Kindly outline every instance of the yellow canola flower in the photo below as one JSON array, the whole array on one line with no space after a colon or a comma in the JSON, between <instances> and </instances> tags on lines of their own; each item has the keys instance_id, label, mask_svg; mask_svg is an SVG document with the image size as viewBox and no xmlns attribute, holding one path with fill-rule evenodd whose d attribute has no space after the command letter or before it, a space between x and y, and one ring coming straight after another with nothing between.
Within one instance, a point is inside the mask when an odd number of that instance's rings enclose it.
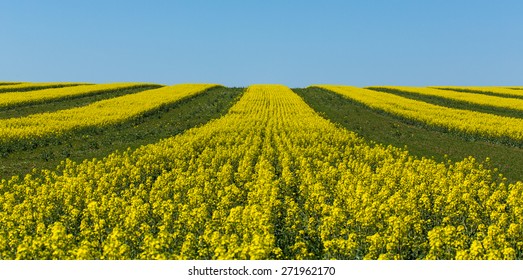
<instances>
[{"instance_id":1,"label":"yellow canola flower","mask_svg":"<svg viewBox=\"0 0 523 280\"><path fill-rule=\"evenodd\" d=\"M183 84L160 88L100 101L85 106L52 112L31 115L24 117L0 120L0 142L6 143L20 139L29 139L58 134L77 129L115 124L138 116L160 107L200 93L217 85L205 84Z\"/></svg>"},{"instance_id":2,"label":"yellow canola flower","mask_svg":"<svg viewBox=\"0 0 523 280\"><path fill-rule=\"evenodd\" d=\"M52 88L67 87L81 85L85 85L86 83L64 82L47 82L45 83L22 83L11 85L0 85L0 93L10 92L25 91L35 90L47 88Z\"/></svg>"},{"instance_id":3,"label":"yellow canola flower","mask_svg":"<svg viewBox=\"0 0 523 280\"><path fill-rule=\"evenodd\" d=\"M3 93L0 99L0 108L5 108L28 104L42 103L53 100L57 100L75 97L79 97L98 94L102 92L109 91L120 90L150 86L153 84L139 83L113 83L111 84L87 85L80 85L72 87L67 87L46 89L30 91L22 93L19 92Z\"/></svg>"},{"instance_id":4,"label":"yellow canola flower","mask_svg":"<svg viewBox=\"0 0 523 280\"><path fill-rule=\"evenodd\" d=\"M34 172L23 177L0 181L0 259L450 259L523 258L523 182L509 184L471 157L459 162L439 163L430 159L412 157L407 151L390 146L374 145L321 117L290 89L279 85L252 85L225 116L157 143L78 163L66 161L55 171Z\"/></svg>"},{"instance_id":5,"label":"yellow canola flower","mask_svg":"<svg viewBox=\"0 0 523 280\"><path fill-rule=\"evenodd\" d=\"M372 86L367 89L386 89L412 93L420 95L429 96L441 97L446 99L466 102L472 104L483 105L509 109L523 111L523 100L515 98L507 98L483 94L454 91L444 90L432 88L420 87L396 86Z\"/></svg>"},{"instance_id":6,"label":"yellow canola flower","mask_svg":"<svg viewBox=\"0 0 523 280\"><path fill-rule=\"evenodd\" d=\"M473 136L479 136L484 138L505 141L518 146L523 145L523 119L506 117L466 110L456 109L431 104L424 102L402 97L397 95L349 86L321 85L314 86L330 90L343 96L361 103L374 109L381 110L406 119L441 128Z\"/></svg>"},{"instance_id":7,"label":"yellow canola flower","mask_svg":"<svg viewBox=\"0 0 523 280\"><path fill-rule=\"evenodd\" d=\"M459 91L488 94L496 95L504 97L523 98L523 92L515 88L500 87L492 86L439 86L434 86L430 88L434 88L446 90Z\"/></svg>"}]
</instances>

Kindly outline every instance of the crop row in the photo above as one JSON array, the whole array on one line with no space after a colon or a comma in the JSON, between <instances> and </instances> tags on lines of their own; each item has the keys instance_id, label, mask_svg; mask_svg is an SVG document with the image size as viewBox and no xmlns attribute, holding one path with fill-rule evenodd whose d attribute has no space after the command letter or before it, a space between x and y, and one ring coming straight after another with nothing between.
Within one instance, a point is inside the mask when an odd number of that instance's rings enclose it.
<instances>
[{"instance_id":1,"label":"crop row","mask_svg":"<svg viewBox=\"0 0 523 280\"><path fill-rule=\"evenodd\" d=\"M515 88L492 87L484 86L486 87L474 86L469 86L465 87L461 86L437 86L432 88L447 90L475 93L494 95L504 97L523 98L523 92Z\"/></svg>"},{"instance_id":2,"label":"crop row","mask_svg":"<svg viewBox=\"0 0 523 280\"><path fill-rule=\"evenodd\" d=\"M66 161L55 171L42 171L0 182L0 259L334 259L446 259L523 258L523 182L508 185L494 173L471 158L455 163L438 163L429 159L417 159L400 149L368 144L354 134L322 118L286 86L250 86L226 116L172 138L131 151L117 152L101 160L94 159L80 163Z\"/></svg>"},{"instance_id":3,"label":"crop row","mask_svg":"<svg viewBox=\"0 0 523 280\"><path fill-rule=\"evenodd\" d=\"M23 83L21 82L6 82L2 81L1 83L0 81L0 86L12 85L21 84Z\"/></svg>"},{"instance_id":4,"label":"crop row","mask_svg":"<svg viewBox=\"0 0 523 280\"><path fill-rule=\"evenodd\" d=\"M29 115L25 117L0 120L0 147L8 151L18 144L27 142L38 143L41 138L56 136L74 130L111 125L135 118L148 112L200 93L209 88L216 85L196 84L184 84L149 90L105 100L99 101L86 106L52 112Z\"/></svg>"},{"instance_id":5,"label":"crop row","mask_svg":"<svg viewBox=\"0 0 523 280\"><path fill-rule=\"evenodd\" d=\"M48 82L46 83L24 83L8 85L0 85L0 93L11 92L29 91L48 88L55 88L68 87L80 85L84 85L86 83L81 83L59 82L60 83L52 82Z\"/></svg>"},{"instance_id":6,"label":"crop row","mask_svg":"<svg viewBox=\"0 0 523 280\"><path fill-rule=\"evenodd\" d=\"M99 94L104 92L120 90L153 86L152 84L138 83L113 83L111 84L87 85L82 85L71 87L57 88L29 91L22 94L18 92L5 93L1 95L0 104L0 109L5 108L17 107L17 106L30 104L43 103L50 101L58 100L76 97L80 97Z\"/></svg>"},{"instance_id":7,"label":"crop row","mask_svg":"<svg viewBox=\"0 0 523 280\"><path fill-rule=\"evenodd\" d=\"M430 88L418 87L396 86L374 86L367 89L376 90L395 91L411 93L416 95L431 96L464 102L476 105L481 105L515 110L523 112L523 100L515 98L507 98L483 94L464 92L445 90Z\"/></svg>"},{"instance_id":8,"label":"crop row","mask_svg":"<svg viewBox=\"0 0 523 280\"><path fill-rule=\"evenodd\" d=\"M454 131L469 137L478 137L495 141L498 141L519 147L523 146L523 119L509 117L505 117L489 114L466 110L455 109L431 104L398 96L393 94L348 86L318 85L318 87L333 91L345 97L375 109L383 111L416 122L450 131Z\"/></svg>"}]
</instances>

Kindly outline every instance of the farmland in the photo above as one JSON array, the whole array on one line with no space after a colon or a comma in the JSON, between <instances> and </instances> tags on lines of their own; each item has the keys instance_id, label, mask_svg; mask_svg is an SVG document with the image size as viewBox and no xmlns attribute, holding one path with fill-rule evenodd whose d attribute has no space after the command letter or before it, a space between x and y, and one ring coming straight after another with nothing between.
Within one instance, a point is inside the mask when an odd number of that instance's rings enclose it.
<instances>
[{"instance_id":1,"label":"farmland","mask_svg":"<svg viewBox=\"0 0 523 280\"><path fill-rule=\"evenodd\" d=\"M523 117L521 113L521 90L501 87L430 87L425 88L380 86L364 88L320 84L295 90L281 85L252 85L246 88L228 88L214 84L187 84L168 86L142 83L89 85L80 83L29 83L3 82L0 88L0 259L523 259Z\"/></svg>"}]
</instances>

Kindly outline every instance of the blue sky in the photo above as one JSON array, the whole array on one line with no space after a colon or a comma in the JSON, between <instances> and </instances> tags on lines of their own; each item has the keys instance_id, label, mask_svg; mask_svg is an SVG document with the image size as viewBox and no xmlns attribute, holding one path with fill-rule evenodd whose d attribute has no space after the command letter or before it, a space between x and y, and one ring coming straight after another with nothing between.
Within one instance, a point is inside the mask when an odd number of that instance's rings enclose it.
<instances>
[{"instance_id":1,"label":"blue sky","mask_svg":"<svg viewBox=\"0 0 523 280\"><path fill-rule=\"evenodd\" d=\"M391 0L385 1L285 1L211 0L171 1L14 1L0 0L0 80L41 81L82 81L99 83L118 81L142 81L169 84L192 82L209 82L232 86L244 86L255 83L279 83L294 87L302 87L319 83L343 84L361 86L386 84L403 85L523 85L523 1L483 0L425 1Z\"/></svg>"}]
</instances>

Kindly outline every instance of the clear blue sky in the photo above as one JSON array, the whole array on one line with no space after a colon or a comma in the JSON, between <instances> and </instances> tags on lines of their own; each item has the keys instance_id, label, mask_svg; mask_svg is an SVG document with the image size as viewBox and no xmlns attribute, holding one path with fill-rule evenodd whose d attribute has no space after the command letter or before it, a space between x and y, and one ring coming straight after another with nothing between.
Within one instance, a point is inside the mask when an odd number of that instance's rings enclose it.
<instances>
[{"instance_id":1,"label":"clear blue sky","mask_svg":"<svg viewBox=\"0 0 523 280\"><path fill-rule=\"evenodd\" d=\"M143 81L170 84L189 82L209 82L232 86L244 86L254 83L281 83L293 87L302 87L317 83L331 83L361 86L384 84L413 85L523 85L523 1L484 0L424 1L420 0L356 1L215 0L159 1L52 1L0 0L0 80L43 81L82 81L99 83L117 81Z\"/></svg>"}]
</instances>

